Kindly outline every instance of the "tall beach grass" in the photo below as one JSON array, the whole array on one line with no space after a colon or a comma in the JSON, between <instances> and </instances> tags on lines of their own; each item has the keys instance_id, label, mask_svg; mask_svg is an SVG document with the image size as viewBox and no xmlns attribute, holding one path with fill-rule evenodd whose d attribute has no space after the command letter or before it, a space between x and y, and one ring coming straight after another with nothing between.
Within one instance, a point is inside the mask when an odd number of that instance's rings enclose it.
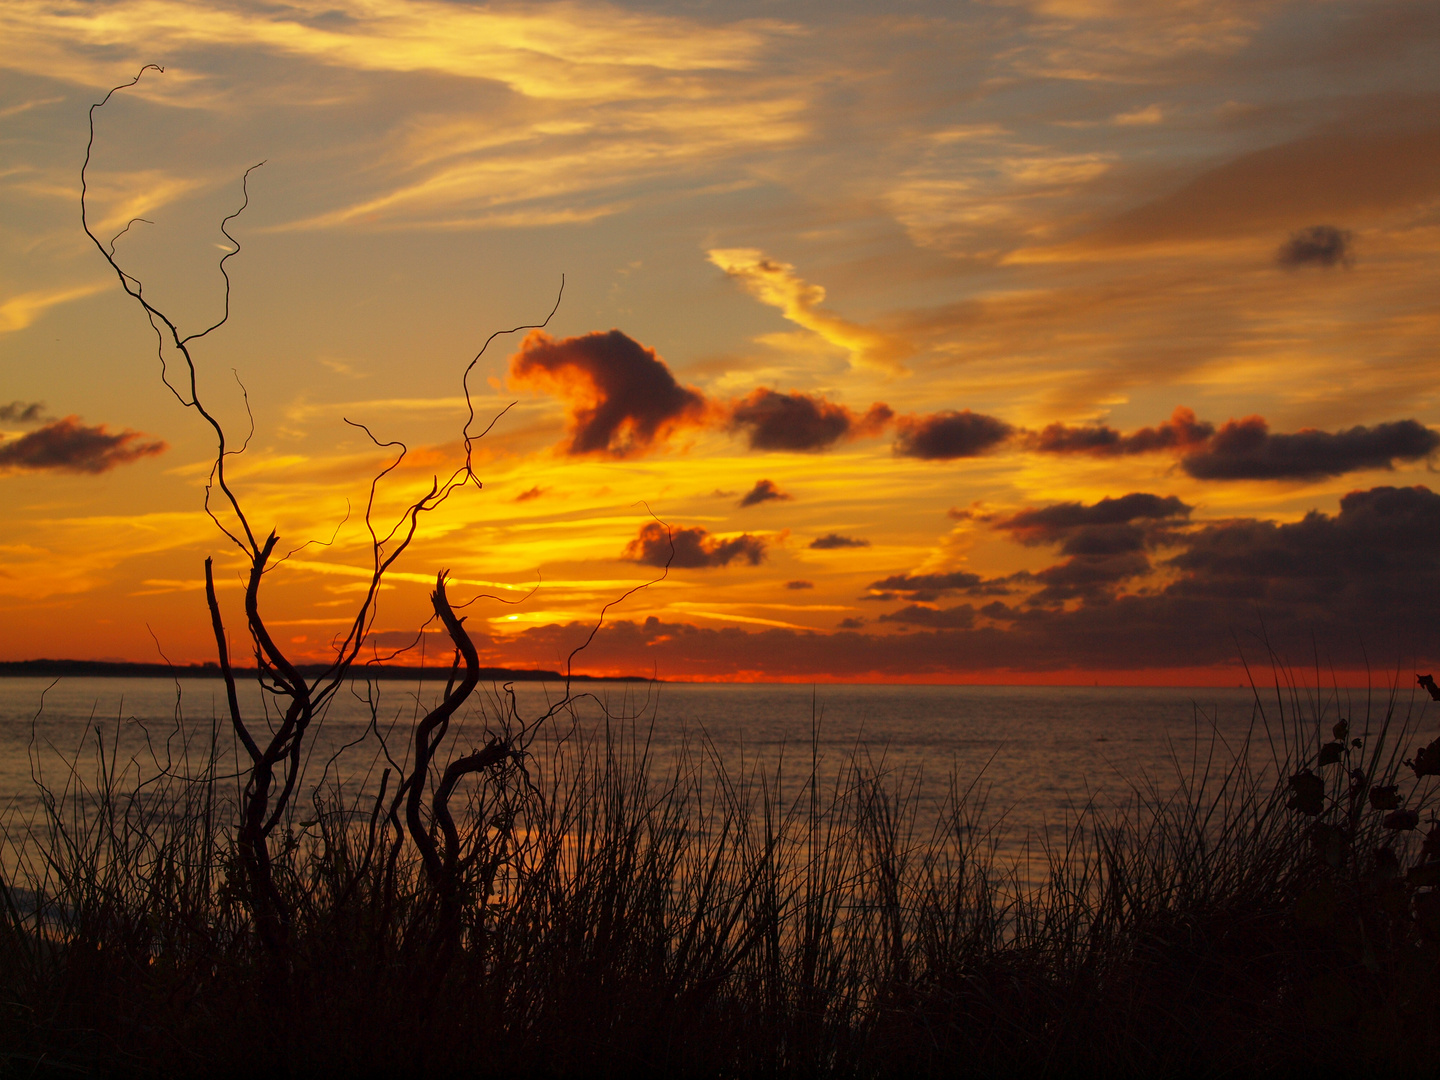
<instances>
[{"instance_id":1,"label":"tall beach grass","mask_svg":"<svg viewBox=\"0 0 1440 1080\"><path fill-rule=\"evenodd\" d=\"M1002 808L986 805L984 775L923 784L859 753L841 762L821 760L815 746L793 748L784 768L729 770L702 738L668 761L651 755L643 716L592 728L561 712L513 756L466 778L454 815L460 877L452 901L436 894L402 825L395 787L407 764L395 746L361 743L374 765L343 786L328 763L313 763L308 796L289 805L273 863L291 925L279 951L258 934L234 844L241 777L227 768L219 722L175 727L144 756L119 760L115 731L101 727L59 773L36 773L36 811L5 822L0 919L0 1076L606 1076L707 1077L1216 1076L1337 1072L1423 1076L1440 1064L1440 872L1428 760L1416 752L1435 735L1417 697L1399 688L1357 699L1278 683L1274 695L1258 693L1249 737L1229 742L1212 732L1177 755L1173 774L1139 780L1124 806L1080 806L1060 840L1035 837L1024 859L1008 854ZM500 694L476 721L506 739L516 721Z\"/></svg>"}]
</instances>

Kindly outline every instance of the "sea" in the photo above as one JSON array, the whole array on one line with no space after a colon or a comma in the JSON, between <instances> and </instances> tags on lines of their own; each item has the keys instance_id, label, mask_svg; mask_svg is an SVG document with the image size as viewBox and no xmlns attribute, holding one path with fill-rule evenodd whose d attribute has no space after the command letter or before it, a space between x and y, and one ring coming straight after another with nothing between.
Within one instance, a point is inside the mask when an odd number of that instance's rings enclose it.
<instances>
[{"instance_id":1,"label":"sea","mask_svg":"<svg viewBox=\"0 0 1440 1080\"><path fill-rule=\"evenodd\" d=\"M1006 845L1063 837L1089 807L1103 814L1123 811L1141 791L1164 793L1221 773L1242 752L1264 765L1284 756L1286 747L1329 739L1329 725L1343 715L1358 729L1384 712L1386 692L1338 689L841 685L593 682L572 686L573 704L535 727L537 762L558 741L609 739L660 777L684 760L730 777L763 781L781 800L798 794L813 770L828 785L857 764L910 802L917 831L934 826L947 795L959 790L1010 838ZM12 838L39 806L37 780L56 792L107 767L133 786L163 770L195 773L213 751L232 772L236 747L227 719L223 682L208 678L0 678L0 815ZM391 756L404 758L415 722L444 690L440 682L345 685L315 726L306 753L307 782L322 777L352 794L375 789L381 765L377 736L384 735ZM533 722L564 698L563 684L523 683L482 687L455 722L450 753L481 745L507 713ZM252 686L242 686L242 709L258 732L268 723L262 695ZM1435 715L1418 718L1422 731L1434 726Z\"/></svg>"}]
</instances>

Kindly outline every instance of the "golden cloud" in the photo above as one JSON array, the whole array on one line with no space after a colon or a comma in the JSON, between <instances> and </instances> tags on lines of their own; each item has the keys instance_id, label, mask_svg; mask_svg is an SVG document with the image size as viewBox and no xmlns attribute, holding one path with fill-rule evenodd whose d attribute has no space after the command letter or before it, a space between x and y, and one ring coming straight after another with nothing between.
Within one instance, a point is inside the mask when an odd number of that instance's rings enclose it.
<instances>
[{"instance_id":1,"label":"golden cloud","mask_svg":"<svg viewBox=\"0 0 1440 1080\"><path fill-rule=\"evenodd\" d=\"M806 281L798 276L793 265L771 259L757 248L711 249L707 253L711 262L731 277L760 302L778 308L786 319L811 331L829 343L848 352L852 364L892 373L907 372L902 361L915 353L914 347L904 340L845 319L822 308L826 293L823 287Z\"/></svg>"},{"instance_id":2,"label":"golden cloud","mask_svg":"<svg viewBox=\"0 0 1440 1080\"><path fill-rule=\"evenodd\" d=\"M503 82L526 96L572 100L631 95L669 72L745 70L774 35L791 33L789 25L768 19L703 29L683 18L630 12L605 4L556 4L534 9L473 7L418 0L345 0L231 8L163 0L126 0L110 4L22 2L5 4L0 29L19 54L28 46L144 47L161 56L190 46L248 46L316 60L327 65L365 71L434 71L469 79L477 76Z\"/></svg>"},{"instance_id":3,"label":"golden cloud","mask_svg":"<svg viewBox=\"0 0 1440 1080\"><path fill-rule=\"evenodd\" d=\"M463 93L450 108L427 106L367 136L367 166L352 177L364 190L329 192L330 208L311 208L297 221L271 228L319 228L354 224L459 228L527 227L584 223L624 210L630 202L610 188L731 156L737 151L792 142L804 134L810 87L802 80L762 71L767 55L800 32L790 23L761 19L702 24L685 17L634 12L601 3L563 3L509 10L429 1L369 0L228 7L163 0L45 4L23 0L0 8L0 56L9 67L92 86L121 79L113 65L96 60L93 49L167 58L168 75L147 79L129 93L178 108L233 108L208 57L213 51L266 53L319 71L281 76L283 86L253 88L251 94L313 98L310 80L336 81L324 68L369 75L408 74L457 79L492 94L482 111ZM160 192L160 179L135 177L134 191ZM123 221L144 211L125 205L108 216ZM338 104L334 92L322 104Z\"/></svg>"},{"instance_id":4,"label":"golden cloud","mask_svg":"<svg viewBox=\"0 0 1440 1080\"><path fill-rule=\"evenodd\" d=\"M0 333L13 332L26 328L51 307L95 294L105 288L108 283L102 283L63 289L30 291L10 298L0 303Z\"/></svg>"}]
</instances>

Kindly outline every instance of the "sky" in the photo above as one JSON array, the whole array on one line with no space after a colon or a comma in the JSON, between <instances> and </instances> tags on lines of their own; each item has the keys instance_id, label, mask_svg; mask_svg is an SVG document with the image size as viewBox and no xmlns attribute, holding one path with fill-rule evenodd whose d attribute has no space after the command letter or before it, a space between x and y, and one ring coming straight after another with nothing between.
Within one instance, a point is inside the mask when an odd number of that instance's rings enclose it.
<instances>
[{"instance_id":1,"label":"sky","mask_svg":"<svg viewBox=\"0 0 1440 1080\"><path fill-rule=\"evenodd\" d=\"M5 0L0 28L0 660L57 657L189 663L214 659L202 567L213 556L220 604L241 657L243 554L204 511L214 434L166 383L184 375L80 225L88 107L155 64L96 113L87 214L118 263L186 334L225 315L225 217L249 200L229 225L229 320L192 344L199 396L230 436L229 479L251 523L281 537L260 598L267 625L296 661L325 661L363 598L373 557L365 510L381 535L464 460L467 385L475 412L472 484L427 514L380 592L367 656L445 662L428 595L442 569L487 665L556 668L604 620L574 671L708 680L1230 685L1281 660L1329 678L1384 680L1440 659L1440 389L1440 8L1430 0L990 0L986 2L588 2Z\"/></svg>"}]
</instances>

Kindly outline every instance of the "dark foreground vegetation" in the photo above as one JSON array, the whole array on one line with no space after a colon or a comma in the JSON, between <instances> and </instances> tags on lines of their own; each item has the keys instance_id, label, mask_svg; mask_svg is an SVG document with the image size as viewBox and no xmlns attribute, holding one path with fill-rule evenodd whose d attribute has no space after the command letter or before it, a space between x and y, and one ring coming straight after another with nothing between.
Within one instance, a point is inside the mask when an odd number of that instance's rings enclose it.
<instances>
[{"instance_id":1,"label":"dark foreground vegetation","mask_svg":"<svg viewBox=\"0 0 1440 1080\"><path fill-rule=\"evenodd\" d=\"M1208 741L1174 778L1137 789L1127 809L1083 809L1063 843L1033 848L1027 864L996 856L1001 834L974 786L951 781L937 819L916 788L859 758L827 773L728 775L703 744L675 762L649 760L640 727L572 728L563 709L538 739L502 693L473 714L489 735L482 749L418 771L415 754L444 758L455 742L422 730L406 756L375 749L378 773L341 789L327 773L279 815L269 852L273 896L261 895L245 842L246 782L218 763L219 723L177 728L166 756L117 763L101 731L29 821L8 822L0 942L0 1074L179 1076L1020 1076L1427 1075L1440 1059L1440 834L1429 810L1440 740L1423 746L1421 700L1393 693L1366 715L1340 717L1335 696L1257 698L1254 729L1244 745Z\"/></svg>"}]
</instances>

